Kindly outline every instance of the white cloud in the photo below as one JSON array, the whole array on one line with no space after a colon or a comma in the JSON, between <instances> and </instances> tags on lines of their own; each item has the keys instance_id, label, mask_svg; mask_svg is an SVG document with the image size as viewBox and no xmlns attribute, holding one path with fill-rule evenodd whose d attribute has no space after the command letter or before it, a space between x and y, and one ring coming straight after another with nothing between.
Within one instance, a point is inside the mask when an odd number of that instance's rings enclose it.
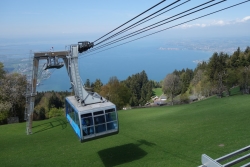
<instances>
[{"instance_id":1,"label":"white cloud","mask_svg":"<svg viewBox=\"0 0 250 167\"><path fill-rule=\"evenodd\" d=\"M198 27L203 27L201 28L206 27L207 27L207 24L202 24L196 23L198 24L184 24L179 27L183 28L187 28Z\"/></svg>"},{"instance_id":2,"label":"white cloud","mask_svg":"<svg viewBox=\"0 0 250 167\"><path fill-rule=\"evenodd\" d=\"M210 24L210 26L217 25L222 26L230 24L231 23L221 20L217 21L214 21L214 22Z\"/></svg>"},{"instance_id":3,"label":"white cloud","mask_svg":"<svg viewBox=\"0 0 250 167\"><path fill-rule=\"evenodd\" d=\"M240 22L245 22L249 20L250 20L250 16L247 16L243 18L243 20L242 18Z\"/></svg>"},{"instance_id":4,"label":"white cloud","mask_svg":"<svg viewBox=\"0 0 250 167\"><path fill-rule=\"evenodd\" d=\"M209 23L202 23L188 24L184 24L178 27L180 28L187 29L185 28L201 27L201 28L215 26L220 26L231 25L239 23L248 22L246 21L250 20L250 16L247 16L242 19L228 21L222 20L215 20Z\"/></svg>"}]
</instances>

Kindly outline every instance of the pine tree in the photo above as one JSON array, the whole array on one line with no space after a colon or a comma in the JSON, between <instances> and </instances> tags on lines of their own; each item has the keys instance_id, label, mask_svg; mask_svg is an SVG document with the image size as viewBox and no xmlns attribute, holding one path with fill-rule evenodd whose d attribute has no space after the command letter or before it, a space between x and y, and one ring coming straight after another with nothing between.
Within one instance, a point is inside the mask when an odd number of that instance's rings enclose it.
<instances>
[{"instance_id":1,"label":"pine tree","mask_svg":"<svg viewBox=\"0 0 250 167\"><path fill-rule=\"evenodd\" d=\"M103 84L100 79L96 79L96 80L93 85L93 89L95 93L96 91L98 94L101 90L101 86L102 88Z\"/></svg>"},{"instance_id":2,"label":"pine tree","mask_svg":"<svg viewBox=\"0 0 250 167\"><path fill-rule=\"evenodd\" d=\"M85 87L90 88L91 87L90 80L88 78L85 83Z\"/></svg>"}]
</instances>

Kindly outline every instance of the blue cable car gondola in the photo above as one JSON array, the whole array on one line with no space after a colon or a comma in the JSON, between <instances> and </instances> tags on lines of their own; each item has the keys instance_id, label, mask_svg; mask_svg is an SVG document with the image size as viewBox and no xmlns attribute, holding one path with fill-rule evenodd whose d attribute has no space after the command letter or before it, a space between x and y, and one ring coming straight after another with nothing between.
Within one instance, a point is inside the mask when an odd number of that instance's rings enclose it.
<instances>
[{"instance_id":1,"label":"blue cable car gondola","mask_svg":"<svg viewBox=\"0 0 250 167\"><path fill-rule=\"evenodd\" d=\"M75 94L74 96L66 97L65 103L66 109L66 117L72 127L80 140L82 142L99 138L107 136L116 134L119 132L118 119L117 113L115 105L99 95L98 93L94 92L90 92L86 90L81 81L79 73L78 60L78 55L79 49L83 46L78 44L79 45L71 45L70 49L69 54L66 59L64 59L68 72L73 90ZM85 41L84 46L90 49L94 44L88 42L87 44Z\"/></svg>"},{"instance_id":2,"label":"blue cable car gondola","mask_svg":"<svg viewBox=\"0 0 250 167\"><path fill-rule=\"evenodd\" d=\"M95 139L112 135L119 133L118 117L115 105L113 103L109 102L108 102L93 104L85 106L79 105L74 96L69 96L71 97L66 97L65 103L66 109L66 117L71 126L81 142L87 141Z\"/></svg>"}]
</instances>

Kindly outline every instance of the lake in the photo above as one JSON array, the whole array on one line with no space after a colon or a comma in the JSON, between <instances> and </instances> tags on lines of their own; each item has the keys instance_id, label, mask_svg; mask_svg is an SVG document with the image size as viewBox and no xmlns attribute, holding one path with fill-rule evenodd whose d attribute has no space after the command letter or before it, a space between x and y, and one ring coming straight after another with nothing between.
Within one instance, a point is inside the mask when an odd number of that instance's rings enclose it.
<instances>
[{"instance_id":1,"label":"lake","mask_svg":"<svg viewBox=\"0 0 250 167\"><path fill-rule=\"evenodd\" d=\"M160 81L164 79L167 74L173 72L175 69L180 70L184 68L189 68L194 69L197 65L197 60L208 60L212 55L212 53L200 51L188 50L160 50L160 45L156 46L147 46L124 48L119 47L100 53L86 57L82 54L79 58L79 69L82 80L84 83L88 78L92 83L97 79L101 79L102 83L106 84L109 80L110 77L115 76L120 80L124 80L128 78L127 77L145 70L150 80ZM58 70L54 70L50 78L46 80L42 81L41 85L37 86L37 91L47 91L51 90L58 91L70 91L70 85L69 78L66 71L65 67Z\"/></svg>"}]
</instances>

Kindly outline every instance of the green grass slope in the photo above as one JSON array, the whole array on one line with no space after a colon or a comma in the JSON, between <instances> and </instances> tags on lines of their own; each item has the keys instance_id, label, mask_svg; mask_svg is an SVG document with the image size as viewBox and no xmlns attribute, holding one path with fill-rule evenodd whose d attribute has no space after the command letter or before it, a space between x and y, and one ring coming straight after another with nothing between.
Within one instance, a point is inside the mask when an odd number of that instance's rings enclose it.
<instances>
[{"instance_id":1,"label":"green grass slope","mask_svg":"<svg viewBox=\"0 0 250 167\"><path fill-rule=\"evenodd\" d=\"M218 99L214 97L206 100L186 105L154 108L119 111L120 129L120 134L84 143L80 143L70 126L63 117L41 121L33 122L33 134L28 137L25 133L25 123L0 126L0 166L86 166L151 166L188 167L201 165L201 155L205 153L213 158L217 158L238 149L246 146L250 144L249 122L250 114L250 96L246 95L242 95Z\"/></svg>"},{"instance_id":2,"label":"green grass slope","mask_svg":"<svg viewBox=\"0 0 250 167\"><path fill-rule=\"evenodd\" d=\"M154 95L158 96L158 97L162 95L163 94L162 89L163 88L154 88L153 91Z\"/></svg>"}]
</instances>

